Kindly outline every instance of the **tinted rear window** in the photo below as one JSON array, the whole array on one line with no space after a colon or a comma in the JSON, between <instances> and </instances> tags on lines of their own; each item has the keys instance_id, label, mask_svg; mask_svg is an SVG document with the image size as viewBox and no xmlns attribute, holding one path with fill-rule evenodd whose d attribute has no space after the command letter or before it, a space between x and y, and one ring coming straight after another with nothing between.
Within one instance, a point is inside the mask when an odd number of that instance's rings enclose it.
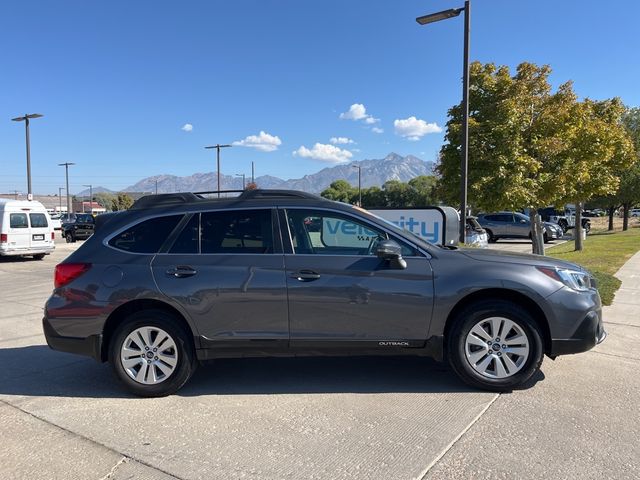
<instances>
[{"instance_id":1,"label":"tinted rear window","mask_svg":"<svg viewBox=\"0 0 640 480\"><path fill-rule=\"evenodd\" d=\"M39 213L30 213L29 215L32 229L33 228L44 228L48 227L48 223L45 214Z\"/></svg>"},{"instance_id":2,"label":"tinted rear window","mask_svg":"<svg viewBox=\"0 0 640 480\"><path fill-rule=\"evenodd\" d=\"M201 214L201 253L273 253L273 236L271 218L271 210L247 210L216 212L206 212Z\"/></svg>"},{"instance_id":3,"label":"tinted rear window","mask_svg":"<svg viewBox=\"0 0 640 480\"><path fill-rule=\"evenodd\" d=\"M136 253L144 253L155 254L174 229L182 217L181 215L174 215L154 218L144 221L133 226L109 240L109 245L115 248L126 251Z\"/></svg>"},{"instance_id":4,"label":"tinted rear window","mask_svg":"<svg viewBox=\"0 0 640 480\"><path fill-rule=\"evenodd\" d=\"M28 228L28 224L27 215L24 213L10 213L10 228Z\"/></svg>"}]
</instances>

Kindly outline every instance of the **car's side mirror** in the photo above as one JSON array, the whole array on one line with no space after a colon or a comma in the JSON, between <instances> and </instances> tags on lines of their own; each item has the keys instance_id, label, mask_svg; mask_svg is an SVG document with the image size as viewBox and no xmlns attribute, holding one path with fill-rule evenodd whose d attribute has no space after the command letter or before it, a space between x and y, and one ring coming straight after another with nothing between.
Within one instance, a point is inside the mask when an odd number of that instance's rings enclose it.
<instances>
[{"instance_id":1,"label":"car's side mirror","mask_svg":"<svg viewBox=\"0 0 640 480\"><path fill-rule=\"evenodd\" d=\"M524 219L522 219L521 218L520 223L525 224L528 222Z\"/></svg>"},{"instance_id":2,"label":"car's side mirror","mask_svg":"<svg viewBox=\"0 0 640 480\"><path fill-rule=\"evenodd\" d=\"M389 262L392 268L403 269L407 268L406 260L403 259L401 254L402 250L401 246L393 240L380 240L376 249L376 255L377 257Z\"/></svg>"}]
</instances>

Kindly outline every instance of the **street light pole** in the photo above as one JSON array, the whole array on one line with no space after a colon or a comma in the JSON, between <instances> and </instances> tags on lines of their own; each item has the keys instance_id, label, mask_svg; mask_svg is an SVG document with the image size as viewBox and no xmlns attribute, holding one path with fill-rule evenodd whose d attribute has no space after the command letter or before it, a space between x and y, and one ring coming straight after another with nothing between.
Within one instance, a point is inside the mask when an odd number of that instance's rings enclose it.
<instances>
[{"instance_id":1,"label":"street light pole","mask_svg":"<svg viewBox=\"0 0 640 480\"><path fill-rule=\"evenodd\" d=\"M28 197L28 201L33 199L31 176L30 148L29 124L29 120L35 118L39 118L44 115L36 113L34 114L26 114L22 117L17 117L12 119L12 121L20 122L21 121L25 121L26 148L27 166L27 177Z\"/></svg>"},{"instance_id":2,"label":"street light pole","mask_svg":"<svg viewBox=\"0 0 640 480\"><path fill-rule=\"evenodd\" d=\"M65 189L64 187L59 187L59 214L62 215L62 204L61 191Z\"/></svg>"},{"instance_id":3,"label":"street light pole","mask_svg":"<svg viewBox=\"0 0 640 480\"><path fill-rule=\"evenodd\" d=\"M415 19L420 25L424 25L455 17L463 12L465 13L464 32L463 82L463 98L462 103L463 111L462 128L461 151L461 173L460 196L460 210L461 214L459 236L460 243L465 243L465 233L467 214L468 159L469 135L468 125L469 115L469 63L470 41L470 0L466 0L463 8L451 9L419 17Z\"/></svg>"},{"instance_id":4,"label":"street light pole","mask_svg":"<svg viewBox=\"0 0 640 480\"><path fill-rule=\"evenodd\" d=\"M93 213L93 205L92 186L91 184L87 185L82 185L85 187L89 187L90 191L90 197L89 201L90 205L90 213ZM84 210L84 205L83 207L83 212Z\"/></svg>"},{"instance_id":5,"label":"street light pole","mask_svg":"<svg viewBox=\"0 0 640 480\"><path fill-rule=\"evenodd\" d=\"M361 165L352 165L353 168L357 168L358 170L358 198L359 198L358 202L358 206L362 208L362 197L361 192L362 194L361 187Z\"/></svg>"},{"instance_id":6,"label":"street light pole","mask_svg":"<svg viewBox=\"0 0 640 480\"><path fill-rule=\"evenodd\" d=\"M245 178L246 178L244 173L240 174L236 174L236 176L242 177L242 185L243 185L242 189L244 190L246 186Z\"/></svg>"},{"instance_id":7,"label":"street light pole","mask_svg":"<svg viewBox=\"0 0 640 480\"><path fill-rule=\"evenodd\" d=\"M203 148L208 149L214 149L214 147L217 151L217 195L219 199L220 197L220 188L221 190L220 183L220 149L223 148L227 148L233 146L228 144L223 145L219 144L215 144L217 145L206 146Z\"/></svg>"},{"instance_id":8,"label":"street light pole","mask_svg":"<svg viewBox=\"0 0 640 480\"><path fill-rule=\"evenodd\" d=\"M75 163L65 162L67 163L57 164L60 166L65 166L66 184L67 214L72 214L71 209L72 211L71 205L71 201L69 193L69 188L68 171L68 167L72 165L75 165Z\"/></svg>"},{"instance_id":9,"label":"street light pole","mask_svg":"<svg viewBox=\"0 0 640 480\"><path fill-rule=\"evenodd\" d=\"M251 180L252 184L256 185L255 184L255 174L254 161L251 162L252 169Z\"/></svg>"}]
</instances>

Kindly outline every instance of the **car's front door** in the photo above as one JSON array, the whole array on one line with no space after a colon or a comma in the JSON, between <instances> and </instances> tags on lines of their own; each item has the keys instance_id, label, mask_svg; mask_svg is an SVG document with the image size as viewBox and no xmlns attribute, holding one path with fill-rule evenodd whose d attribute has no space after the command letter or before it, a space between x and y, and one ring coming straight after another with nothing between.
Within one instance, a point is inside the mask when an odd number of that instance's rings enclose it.
<instances>
[{"instance_id":1,"label":"car's front door","mask_svg":"<svg viewBox=\"0 0 640 480\"><path fill-rule=\"evenodd\" d=\"M374 254L378 239L392 237L387 232L361 218L332 210L287 208L280 211L284 242L290 243L285 249L285 266L289 301L290 343L292 347L348 347L383 348L423 346L427 336L433 305L433 274L428 258L409 245L403 244L406 269L397 268Z\"/></svg>"},{"instance_id":2,"label":"car's front door","mask_svg":"<svg viewBox=\"0 0 640 480\"><path fill-rule=\"evenodd\" d=\"M284 264L279 233L274 227L275 209L257 209L227 210L194 213L166 253L157 254L152 263L153 273L160 290L183 308L195 323L207 347L222 349L229 348L287 348L289 332Z\"/></svg>"}]
</instances>

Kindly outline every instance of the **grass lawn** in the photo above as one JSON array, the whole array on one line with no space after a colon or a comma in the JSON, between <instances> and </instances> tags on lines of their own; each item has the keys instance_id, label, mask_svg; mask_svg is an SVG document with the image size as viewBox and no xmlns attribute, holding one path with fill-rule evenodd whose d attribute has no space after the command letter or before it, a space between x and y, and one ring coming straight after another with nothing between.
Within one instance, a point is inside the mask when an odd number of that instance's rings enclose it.
<instances>
[{"instance_id":1,"label":"grass lawn","mask_svg":"<svg viewBox=\"0 0 640 480\"><path fill-rule=\"evenodd\" d=\"M624 263L640 249L640 227L636 226L625 232L599 232L588 236L584 243L584 248L582 252L574 252L574 242L572 241L547 249L547 255L579 264L591 271L598 281L598 288L604 305L610 305L621 282L613 275Z\"/></svg>"}]
</instances>

